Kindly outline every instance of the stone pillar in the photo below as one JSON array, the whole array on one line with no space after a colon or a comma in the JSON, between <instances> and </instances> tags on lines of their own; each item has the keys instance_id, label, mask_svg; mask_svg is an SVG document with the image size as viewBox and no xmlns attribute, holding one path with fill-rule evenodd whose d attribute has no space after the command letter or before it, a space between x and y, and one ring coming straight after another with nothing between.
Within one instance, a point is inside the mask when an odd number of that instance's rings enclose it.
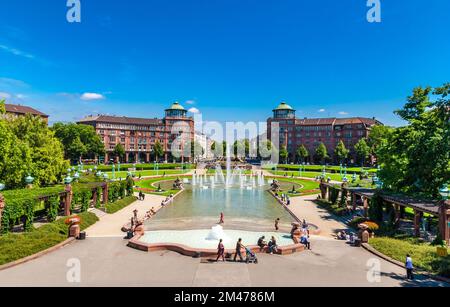
<instances>
[{"instance_id":1,"label":"stone pillar","mask_svg":"<svg viewBox=\"0 0 450 307\"><path fill-rule=\"evenodd\" d=\"M399 221L401 217L401 210L400 205L396 204L394 204L395 216L395 223L397 224Z\"/></svg>"},{"instance_id":2,"label":"stone pillar","mask_svg":"<svg viewBox=\"0 0 450 307\"><path fill-rule=\"evenodd\" d=\"M107 163L109 160L109 154L107 153L105 153L105 158L103 159L105 159L104 163Z\"/></svg>"},{"instance_id":3,"label":"stone pillar","mask_svg":"<svg viewBox=\"0 0 450 307\"><path fill-rule=\"evenodd\" d=\"M71 214L71 207L73 195L72 187L71 184L67 184L65 187L66 197L65 195L64 206L64 216L70 216Z\"/></svg>"},{"instance_id":4,"label":"stone pillar","mask_svg":"<svg viewBox=\"0 0 450 307\"><path fill-rule=\"evenodd\" d=\"M149 163L150 163L150 153L146 153L146 161L144 162Z\"/></svg>"},{"instance_id":5,"label":"stone pillar","mask_svg":"<svg viewBox=\"0 0 450 307\"><path fill-rule=\"evenodd\" d=\"M352 204L353 210L356 211L357 207L357 194L352 192L351 191Z\"/></svg>"},{"instance_id":6,"label":"stone pillar","mask_svg":"<svg viewBox=\"0 0 450 307\"><path fill-rule=\"evenodd\" d=\"M125 155L125 162L128 163L129 163L129 153L126 152Z\"/></svg>"},{"instance_id":7,"label":"stone pillar","mask_svg":"<svg viewBox=\"0 0 450 307\"><path fill-rule=\"evenodd\" d=\"M2 218L2 214L5 207L5 202L4 198L2 194L0 194L0 229L1 231Z\"/></svg>"},{"instance_id":8,"label":"stone pillar","mask_svg":"<svg viewBox=\"0 0 450 307\"><path fill-rule=\"evenodd\" d=\"M441 202L439 210L439 230L442 236L443 240L445 240L449 245L450 243L450 200L448 200L444 202Z\"/></svg>"},{"instance_id":9,"label":"stone pillar","mask_svg":"<svg viewBox=\"0 0 450 307\"><path fill-rule=\"evenodd\" d=\"M138 164L139 157L139 153L137 153L139 152L135 153L135 160L134 158L136 164L137 162Z\"/></svg>"},{"instance_id":10,"label":"stone pillar","mask_svg":"<svg viewBox=\"0 0 450 307\"><path fill-rule=\"evenodd\" d=\"M106 184L102 187L103 195L103 204L105 204L105 206L108 202L108 185Z\"/></svg>"},{"instance_id":11,"label":"stone pillar","mask_svg":"<svg viewBox=\"0 0 450 307\"><path fill-rule=\"evenodd\" d=\"M421 221L423 214L423 213L414 209L414 234L416 237L420 237L420 227Z\"/></svg>"},{"instance_id":12,"label":"stone pillar","mask_svg":"<svg viewBox=\"0 0 450 307\"><path fill-rule=\"evenodd\" d=\"M368 215L368 209L369 205L368 202L368 198L363 196L362 197L363 203L364 213L364 217L366 217L367 219Z\"/></svg>"}]
</instances>

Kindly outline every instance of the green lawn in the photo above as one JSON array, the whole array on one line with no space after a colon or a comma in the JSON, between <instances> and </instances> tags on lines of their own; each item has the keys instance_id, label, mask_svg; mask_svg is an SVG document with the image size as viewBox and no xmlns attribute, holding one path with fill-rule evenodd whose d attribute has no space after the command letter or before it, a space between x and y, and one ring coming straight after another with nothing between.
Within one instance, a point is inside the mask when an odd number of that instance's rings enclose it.
<instances>
[{"instance_id":1,"label":"green lawn","mask_svg":"<svg viewBox=\"0 0 450 307\"><path fill-rule=\"evenodd\" d=\"M128 196L113 203L109 203L105 206L106 212L106 213L111 214L112 214L124 208L133 203L137 200L137 197L133 196Z\"/></svg>"},{"instance_id":2,"label":"green lawn","mask_svg":"<svg viewBox=\"0 0 450 307\"><path fill-rule=\"evenodd\" d=\"M65 218L62 218L57 221L47 224L30 232L16 234L15 232L0 236L0 265L8 263L34 254L56 245L67 239L68 235L68 226L64 224ZM81 229L83 230L98 221L98 219L95 214L86 212L79 214L82 220Z\"/></svg>"},{"instance_id":3,"label":"green lawn","mask_svg":"<svg viewBox=\"0 0 450 307\"><path fill-rule=\"evenodd\" d=\"M369 240L370 245L380 252L398 261L404 262L407 254L410 254L413 260L414 265L427 271L445 276L450 278L450 256L445 257L445 258L437 256L436 247L426 243L421 243L415 238L398 239L386 237L377 237Z\"/></svg>"},{"instance_id":4,"label":"green lawn","mask_svg":"<svg viewBox=\"0 0 450 307\"><path fill-rule=\"evenodd\" d=\"M306 195L316 194L320 192L319 189L319 183L314 181L306 180L291 178L284 178L266 177L266 179L275 179L280 181L281 182L289 182L301 185L303 186L300 190L296 191L301 193L298 193L293 194L288 191L281 191L284 192L288 192L287 194L292 197Z\"/></svg>"},{"instance_id":5,"label":"green lawn","mask_svg":"<svg viewBox=\"0 0 450 307\"><path fill-rule=\"evenodd\" d=\"M282 170L299 170L300 166L301 165L295 164L297 165L284 164L280 164L276 166L276 168ZM322 165L305 165L306 172L307 171L322 171L324 166ZM329 172L339 173L340 169L340 166L334 166L328 165L330 166L325 166L326 170ZM347 170L348 173L352 173L354 172L358 173L363 171L363 168L359 167L348 167ZM371 168L365 167L364 170L370 173L376 173L378 169L374 168ZM267 170L272 168L274 166L269 166L271 167L263 167Z\"/></svg>"},{"instance_id":6,"label":"green lawn","mask_svg":"<svg viewBox=\"0 0 450 307\"><path fill-rule=\"evenodd\" d=\"M157 183L159 182L166 181L173 181L177 179L177 177L160 177L156 178L151 178L139 181L136 182L136 186L141 188L153 190L152 192L144 191L144 193L164 196L168 196L172 194L176 194L179 190L170 189L162 192L157 192L156 189L158 185Z\"/></svg>"},{"instance_id":7,"label":"green lawn","mask_svg":"<svg viewBox=\"0 0 450 307\"><path fill-rule=\"evenodd\" d=\"M270 170L269 172L275 175L284 176L286 173L288 177L292 176L297 177L302 177L311 178L315 178L322 175L322 172L303 172L295 171L280 171L282 170L274 171ZM326 173L326 178L330 177L332 181L342 181L342 176L339 174L330 173ZM347 173L347 178L351 183L353 174L349 173ZM358 174L356 179L355 184L357 184L361 182L365 182L360 180Z\"/></svg>"},{"instance_id":8,"label":"green lawn","mask_svg":"<svg viewBox=\"0 0 450 307\"><path fill-rule=\"evenodd\" d=\"M189 172L189 170L183 170L179 169L181 170L161 170L157 171L151 170L136 171L131 173L136 176L134 177L139 177L140 174L142 177L151 176L161 176L165 174L168 175L179 174L183 174ZM123 171L117 172L116 170L115 175L115 179L122 178L126 178L127 176L128 171ZM104 173L107 173L110 179L112 179L112 171L108 171Z\"/></svg>"}]
</instances>

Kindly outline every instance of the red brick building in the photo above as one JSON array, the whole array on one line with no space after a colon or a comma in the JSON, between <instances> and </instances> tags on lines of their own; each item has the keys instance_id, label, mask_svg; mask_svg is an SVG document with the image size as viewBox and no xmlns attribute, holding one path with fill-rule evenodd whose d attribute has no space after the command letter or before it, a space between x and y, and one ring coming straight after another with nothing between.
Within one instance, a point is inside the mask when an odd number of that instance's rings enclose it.
<instances>
[{"instance_id":1,"label":"red brick building","mask_svg":"<svg viewBox=\"0 0 450 307\"><path fill-rule=\"evenodd\" d=\"M47 124L49 116L35 109L28 106L19 105L11 104L5 104L6 115L15 117L18 116L25 116L26 114L30 114L34 116L38 116L42 118Z\"/></svg>"},{"instance_id":2,"label":"red brick building","mask_svg":"<svg viewBox=\"0 0 450 307\"><path fill-rule=\"evenodd\" d=\"M105 146L106 154L103 161L117 160L113 152L117 144L122 144L126 151L124 161L128 163L135 162L153 162L156 158L153 148L157 140L161 144L164 150L164 157L157 157L166 161L170 161L174 160L186 162L192 160L188 155L189 149L184 147L188 147L190 143L194 141L194 122L193 118L187 116L187 111L179 103L175 102L171 107L165 110L165 117L161 119L155 118L154 119L110 116L106 115L89 116L77 122L80 124L92 125L100 136ZM180 153L180 158L173 157L172 152L172 144L175 142L177 149L185 153Z\"/></svg>"},{"instance_id":3,"label":"red brick building","mask_svg":"<svg viewBox=\"0 0 450 307\"><path fill-rule=\"evenodd\" d=\"M300 145L304 145L309 152L309 158L312 162L317 145L323 143L327 148L330 158L336 162L334 155L334 150L341 139L344 143L346 148L350 150L350 159L355 159L354 146L360 139L368 137L371 129L374 125L379 125L382 123L373 118L354 117L350 118L306 118L300 119L295 116L295 110L290 106L283 102L277 108L273 110L273 116L267 120L267 134L269 139L271 138L272 124L276 121L279 125L279 138L280 146L285 145L289 153L289 161L293 162L297 159L296 154L297 149Z\"/></svg>"}]
</instances>

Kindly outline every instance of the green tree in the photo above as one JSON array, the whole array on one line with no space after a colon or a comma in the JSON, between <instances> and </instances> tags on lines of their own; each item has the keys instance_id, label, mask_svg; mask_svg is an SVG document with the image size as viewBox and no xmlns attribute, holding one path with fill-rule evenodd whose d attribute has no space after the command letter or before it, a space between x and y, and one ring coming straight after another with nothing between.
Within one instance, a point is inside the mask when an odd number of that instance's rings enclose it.
<instances>
[{"instance_id":1,"label":"green tree","mask_svg":"<svg viewBox=\"0 0 450 307\"><path fill-rule=\"evenodd\" d=\"M328 152L326 147L323 142L321 142L316 149L315 153L316 159L322 163L325 163L325 161L329 156L328 157Z\"/></svg>"},{"instance_id":2,"label":"green tree","mask_svg":"<svg viewBox=\"0 0 450 307\"><path fill-rule=\"evenodd\" d=\"M245 140L236 140L233 145L233 150L235 158L236 157L245 157L249 155L250 151L250 143L248 139L243 139Z\"/></svg>"},{"instance_id":3,"label":"green tree","mask_svg":"<svg viewBox=\"0 0 450 307\"><path fill-rule=\"evenodd\" d=\"M338 158L338 162L342 163L348 158L349 152L349 151L345 146L344 142L341 139L336 147L334 153L337 158Z\"/></svg>"},{"instance_id":4,"label":"green tree","mask_svg":"<svg viewBox=\"0 0 450 307\"><path fill-rule=\"evenodd\" d=\"M205 152L204 148L203 147L198 141L195 141L191 143L191 156L195 159L203 156Z\"/></svg>"},{"instance_id":5,"label":"green tree","mask_svg":"<svg viewBox=\"0 0 450 307\"><path fill-rule=\"evenodd\" d=\"M6 113L5 104L5 100L0 100L0 115L2 115Z\"/></svg>"},{"instance_id":6,"label":"green tree","mask_svg":"<svg viewBox=\"0 0 450 307\"><path fill-rule=\"evenodd\" d=\"M81 160L83 157L88 158L94 158L97 156L103 155L105 151L104 145L100 137L92 126L72 123L67 124L61 123L55 123L51 129L55 132L55 136L60 140L64 147L65 157L73 161Z\"/></svg>"},{"instance_id":7,"label":"green tree","mask_svg":"<svg viewBox=\"0 0 450 307\"><path fill-rule=\"evenodd\" d=\"M278 155L278 153L275 146L274 146L270 140L262 140L258 145L258 156L259 158L268 160L268 159L273 157L277 157Z\"/></svg>"},{"instance_id":8,"label":"green tree","mask_svg":"<svg viewBox=\"0 0 450 307\"><path fill-rule=\"evenodd\" d=\"M114 147L113 154L118 157L119 157L119 160L122 161L125 155L126 154L125 149L121 143L119 143Z\"/></svg>"},{"instance_id":9,"label":"green tree","mask_svg":"<svg viewBox=\"0 0 450 307\"><path fill-rule=\"evenodd\" d=\"M376 125L371 128L367 141L367 145L371 148L371 154L375 156L377 151L381 146L385 145L389 136L393 129L392 127L381 125Z\"/></svg>"},{"instance_id":10,"label":"green tree","mask_svg":"<svg viewBox=\"0 0 450 307\"><path fill-rule=\"evenodd\" d=\"M8 189L18 188L24 186L24 179L28 174L32 167L31 152L29 146L24 142L17 138L8 123L4 120L0 120L0 180L5 184Z\"/></svg>"},{"instance_id":11,"label":"green tree","mask_svg":"<svg viewBox=\"0 0 450 307\"><path fill-rule=\"evenodd\" d=\"M153 147L153 151L155 156L155 160L158 161L160 160L158 159L164 155L164 150L162 144L157 140L154 145Z\"/></svg>"},{"instance_id":12,"label":"green tree","mask_svg":"<svg viewBox=\"0 0 450 307\"><path fill-rule=\"evenodd\" d=\"M366 139L361 139L355 144L354 149L357 156L360 160L361 161L361 165L365 165L364 164L366 160L369 156L371 151L371 149L367 144L365 140Z\"/></svg>"},{"instance_id":13,"label":"green tree","mask_svg":"<svg viewBox=\"0 0 450 307\"><path fill-rule=\"evenodd\" d=\"M288 163L287 159L289 155L288 151L287 150L285 145L282 145L279 153L280 159L286 164Z\"/></svg>"},{"instance_id":14,"label":"green tree","mask_svg":"<svg viewBox=\"0 0 450 307\"><path fill-rule=\"evenodd\" d=\"M297 152L296 152L298 157L300 161L301 162L305 162L306 158L310 157L309 156L309 153L305 146L302 144L297 148Z\"/></svg>"},{"instance_id":15,"label":"green tree","mask_svg":"<svg viewBox=\"0 0 450 307\"><path fill-rule=\"evenodd\" d=\"M381 169L380 175L385 187L400 192L423 194L430 197L439 197L439 188L450 181L450 101L448 97L450 93L450 82L440 87L433 89L429 87L424 88L420 87L414 89L412 95L408 97L404 107L396 112L408 125L393 129L388 135L387 140L376 152ZM434 100L430 99L431 95Z\"/></svg>"},{"instance_id":16,"label":"green tree","mask_svg":"<svg viewBox=\"0 0 450 307\"><path fill-rule=\"evenodd\" d=\"M30 149L32 162L31 173L35 179L34 184L39 185L47 185L56 183L62 181L64 175L67 169L70 165L68 161L64 159L64 152L62 144L55 136L53 131L48 128L47 123L38 116L27 115L17 117L10 120L10 124L13 131L19 139L28 145Z\"/></svg>"}]
</instances>

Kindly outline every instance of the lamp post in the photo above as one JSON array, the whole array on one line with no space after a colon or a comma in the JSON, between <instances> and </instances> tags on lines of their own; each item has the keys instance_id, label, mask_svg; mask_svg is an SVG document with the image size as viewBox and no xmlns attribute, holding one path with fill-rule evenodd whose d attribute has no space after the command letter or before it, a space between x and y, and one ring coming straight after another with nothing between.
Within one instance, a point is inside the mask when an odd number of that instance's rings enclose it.
<instances>
[{"instance_id":1,"label":"lamp post","mask_svg":"<svg viewBox=\"0 0 450 307\"><path fill-rule=\"evenodd\" d=\"M443 200L449 200L450 194L450 190L448 188L447 184L444 184L442 188L439 191L440 195L442 196Z\"/></svg>"},{"instance_id":2,"label":"lamp post","mask_svg":"<svg viewBox=\"0 0 450 307\"><path fill-rule=\"evenodd\" d=\"M64 179L64 184L67 185L71 184L73 180L73 178L69 175L71 174L67 174L67 175Z\"/></svg>"},{"instance_id":3,"label":"lamp post","mask_svg":"<svg viewBox=\"0 0 450 307\"><path fill-rule=\"evenodd\" d=\"M342 177L343 170L343 166L341 161L340 166L340 176Z\"/></svg>"},{"instance_id":4,"label":"lamp post","mask_svg":"<svg viewBox=\"0 0 450 307\"><path fill-rule=\"evenodd\" d=\"M80 174L77 172L76 172L73 177L73 180L74 178L75 182L79 182L78 181L80 177Z\"/></svg>"},{"instance_id":5,"label":"lamp post","mask_svg":"<svg viewBox=\"0 0 450 307\"><path fill-rule=\"evenodd\" d=\"M32 184L34 180L34 176L33 178L30 174L25 178L26 185L27 183L27 188L30 188L28 189L32 188Z\"/></svg>"},{"instance_id":6,"label":"lamp post","mask_svg":"<svg viewBox=\"0 0 450 307\"><path fill-rule=\"evenodd\" d=\"M115 164L112 164L112 179L115 179Z\"/></svg>"},{"instance_id":7,"label":"lamp post","mask_svg":"<svg viewBox=\"0 0 450 307\"><path fill-rule=\"evenodd\" d=\"M356 182L357 177L355 172L352 177L352 181L353 183Z\"/></svg>"}]
</instances>

